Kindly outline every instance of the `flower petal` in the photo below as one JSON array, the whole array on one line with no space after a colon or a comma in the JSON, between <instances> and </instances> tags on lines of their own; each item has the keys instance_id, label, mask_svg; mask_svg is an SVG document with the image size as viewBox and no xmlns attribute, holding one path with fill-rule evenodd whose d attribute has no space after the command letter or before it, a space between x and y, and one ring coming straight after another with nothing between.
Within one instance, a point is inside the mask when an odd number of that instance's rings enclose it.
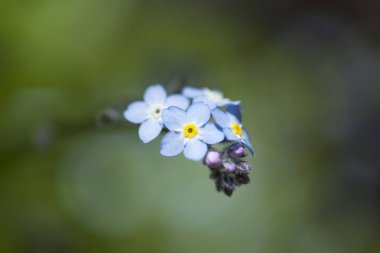
<instances>
[{"instance_id":1,"label":"flower petal","mask_svg":"<svg viewBox=\"0 0 380 253\"><path fill-rule=\"evenodd\" d=\"M243 144L245 144L245 145L253 156L255 157L255 153L254 153L252 144L249 136L246 130L243 127Z\"/></svg>"},{"instance_id":2,"label":"flower petal","mask_svg":"<svg viewBox=\"0 0 380 253\"><path fill-rule=\"evenodd\" d=\"M216 102L215 103L216 106L221 107L232 103L233 102L229 99L224 98L224 99L221 100Z\"/></svg>"},{"instance_id":3,"label":"flower petal","mask_svg":"<svg viewBox=\"0 0 380 253\"><path fill-rule=\"evenodd\" d=\"M161 142L161 149L160 151L161 155L166 156L173 156L177 155L183 151L184 147L184 138L183 138L181 133L176 133L171 131L166 134L163 138Z\"/></svg>"},{"instance_id":4,"label":"flower petal","mask_svg":"<svg viewBox=\"0 0 380 253\"><path fill-rule=\"evenodd\" d=\"M167 96L166 92L162 85L158 84L154 85L152 85L147 88L144 94L144 101L149 105L151 105L164 104Z\"/></svg>"},{"instance_id":5,"label":"flower petal","mask_svg":"<svg viewBox=\"0 0 380 253\"><path fill-rule=\"evenodd\" d=\"M235 141L242 142L242 138L237 135L233 132L231 128L223 128L223 130L226 136L226 139L231 141Z\"/></svg>"},{"instance_id":6,"label":"flower petal","mask_svg":"<svg viewBox=\"0 0 380 253\"><path fill-rule=\"evenodd\" d=\"M204 126L204 127L200 129L200 137L202 141L208 144L215 144L220 142L224 140L225 136L224 133L216 128L215 124L211 123L209 123Z\"/></svg>"},{"instance_id":7,"label":"flower petal","mask_svg":"<svg viewBox=\"0 0 380 253\"><path fill-rule=\"evenodd\" d=\"M160 133L163 127L162 122L161 124L158 120L152 119L148 119L141 124L139 130L139 136L141 140L145 143L147 143L151 141L157 137Z\"/></svg>"},{"instance_id":8,"label":"flower petal","mask_svg":"<svg viewBox=\"0 0 380 253\"><path fill-rule=\"evenodd\" d=\"M184 110L185 110L188 108L189 104L189 99L182 95L176 94L174 95L172 95L167 98L165 104L166 107L175 106L180 108Z\"/></svg>"},{"instance_id":9,"label":"flower petal","mask_svg":"<svg viewBox=\"0 0 380 253\"><path fill-rule=\"evenodd\" d=\"M126 119L131 122L134 123L138 124L143 122L147 117L148 111L148 106L145 102L141 101L138 101L131 103L124 112L123 114Z\"/></svg>"},{"instance_id":10,"label":"flower petal","mask_svg":"<svg viewBox=\"0 0 380 253\"><path fill-rule=\"evenodd\" d=\"M164 124L169 130L174 131L181 131L186 122L187 116L186 112L179 108L174 106L173 106L164 110L162 114L162 119Z\"/></svg>"},{"instance_id":11,"label":"flower petal","mask_svg":"<svg viewBox=\"0 0 380 253\"><path fill-rule=\"evenodd\" d=\"M227 106L226 111L227 112L233 115L241 122L242 120L242 116L241 107L238 105L231 104Z\"/></svg>"},{"instance_id":12,"label":"flower petal","mask_svg":"<svg viewBox=\"0 0 380 253\"><path fill-rule=\"evenodd\" d=\"M198 139L195 138L188 141L185 147L184 152L185 157L191 160L199 161L199 160L203 159L207 152L207 145L203 142Z\"/></svg>"},{"instance_id":13,"label":"flower petal","mask_svg":"<svg viewBox=\"0 0 380 253\"><path fill-rule=\"evenodd\" d=\"M242 125L241 124L241 123L236 116L228 112L226 114L229 119L230 123L230 124L234 124L234 123Z\"/></svg>"},{"instance_id":14,"label":"flower petal","mask_svg":"<svg viewBox=\"0 0 380 253\"><path fill-rule=\"evenodd\" d=\"M210 110L208 106L202 103L195 103L190 106L187 111L187 121L195 124L198 126L202 126L208 122L210 118L211 115Z\"/></svg>"},{"instance_id":15,"label":"flower petal","mask_svg":"<svg viewBox=\"0 0 380 253\"><path fill-rule=\"evenodd\" d=\"M185 96L190 98L194 98L203 94L204 94L204 89L202 88L185 87L184 87L182 93Z\"/></svg>"},{"instance_id":16,"label":"flower petal","mask_svg":"<svg viewBox=\"0 0 380 253\"><path fill-rule=\"evenodd\" d=\"M217 107L216 106L215 102L209 99L209 97L205 95L200 95L202 96L198 96L194 98L193 103L202 103L206 104L209 108L211 110L212 110Z\"/></svg>"},{"instance_id":17,"label":"flower petal","mask_svg":"<svg viewBox=\"0 0 380 253\"><path fill-rule=\"evenodd\" d=\"M239 105L240 103L240 101L233 101L229 99L225 98L224 98L221 100L216 102L216 104L219 108L220 107L227 105Z\"/></svg>"},{"instance_id":18,"label":"flower petal","mask_svg":"<svg viewBox=\"0 0 380 253\"><path fill-rule=\"evenodd\" d=\"M211 112L217 124L223 128L227 128L231 127L231 119L227 116L228 115L219 109L215 109Z\"/></svg>"}]
</instances>

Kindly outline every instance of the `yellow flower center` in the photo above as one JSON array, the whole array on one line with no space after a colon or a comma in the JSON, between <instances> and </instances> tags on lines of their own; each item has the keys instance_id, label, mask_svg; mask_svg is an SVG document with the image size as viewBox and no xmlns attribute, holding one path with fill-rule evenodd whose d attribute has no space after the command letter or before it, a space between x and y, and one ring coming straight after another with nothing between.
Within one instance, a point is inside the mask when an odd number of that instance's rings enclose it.
<instances>
[{"instance_id":1,"label":"yellow flower center","mask_svg":"<svg viewBox=\"0 0 380 253\"><path fill-rule=\"evenodd\" d=\"M188 138L193 138L198 134L198 130L195 124L191 123L192 124L187 124L184 128L184 136Z\"/></svg>"},{"instance_id":2,"label":"yellow flower center","mask_svg":"<svg viewBox=\"0 0 380 253\"><path fill-rule=\"evenodd\" d=\"M234 123L231 128L233 132L237 135L241 137L243 132L242 129L241 125L236 123Z\"/></svg>"}]
</instances>

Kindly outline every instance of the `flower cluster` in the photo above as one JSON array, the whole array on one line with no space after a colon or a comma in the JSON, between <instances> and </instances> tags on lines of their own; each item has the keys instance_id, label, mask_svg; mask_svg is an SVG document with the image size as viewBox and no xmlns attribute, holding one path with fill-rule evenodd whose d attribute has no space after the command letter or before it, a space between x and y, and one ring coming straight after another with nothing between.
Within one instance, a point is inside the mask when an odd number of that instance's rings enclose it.
<instances>
[{"instance_id":1,"label":"flower cluster","mask_svg":"<svg viewBox=\"0 0 380 253\"><path fill-rule=\"evenodd\" d=\"M164 156L175 156L181 153L188 159L197 161L204 160L204 164L208 166L212 172L212 177L216 183L218 191L222 191L230 197L235 187L249 182L248 172L250 168L249 164L242 159L246 156L244 148L247 148L254 156L252 145L248 135L242 124L240 101L233 101L224 97L220 91L201 88L185 87L180 94L169 95L161 84L149 86L144 94L144 101L136 101L130 104L124 112L124 117L130 122L140 125L138 133L141 140L146 143L155 139L162 131L166 132L161 141L160 153ZM223 151L219 151L215 148L216 144L228 145Z\"/></svg>"},{"instance_id":2,"label":"flower cluster","mask_svg":"<svg viewBox=\"0 0 380 253\"><path fill-rule=\"evenodd\" d=\"M222 151L211 149L207 154L204 160L204 164L210 168L211 172L210 178L214 180L217 191L223 191L227 196L231 196L234 190L239 186L244 184L248 184L250 181L249 175L248 175L251 168L250 164L245 161L244 158L246 156L244 148L242 144L238 143L232 143L224 148Z\"/></svg>"}]
</instances>

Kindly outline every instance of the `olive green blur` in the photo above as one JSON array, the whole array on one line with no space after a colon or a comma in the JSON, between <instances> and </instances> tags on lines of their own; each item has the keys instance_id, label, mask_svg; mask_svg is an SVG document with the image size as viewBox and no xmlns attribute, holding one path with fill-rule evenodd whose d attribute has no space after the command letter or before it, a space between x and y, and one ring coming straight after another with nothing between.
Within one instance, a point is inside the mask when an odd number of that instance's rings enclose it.
<instances>
[{"instance_id":1,"label":"olive green blur","mask_svg":"<svg viewBox=\"0 0 380 253\"><path fill-rule=\"evenodd\" d=\"M380 251L380 143L377 138L380 127L380 67L379 4L375 1L272 0L268 1L184 0L0 0L0 252L91 252L237 253L374 253ZM236 190L231 198L217 192L204 164L186 160L182 155L164 158L160 154L160 137L146 145L138 139L138 126L125 122L121 114L129 102L141 98L146 87L160 82L170 90L176 90L183 85L221 89L228 98L241 101L243 108L243 122L251 137L257 157L247 159L252 163L251 183Z\"/></svg>"}]
</instances>

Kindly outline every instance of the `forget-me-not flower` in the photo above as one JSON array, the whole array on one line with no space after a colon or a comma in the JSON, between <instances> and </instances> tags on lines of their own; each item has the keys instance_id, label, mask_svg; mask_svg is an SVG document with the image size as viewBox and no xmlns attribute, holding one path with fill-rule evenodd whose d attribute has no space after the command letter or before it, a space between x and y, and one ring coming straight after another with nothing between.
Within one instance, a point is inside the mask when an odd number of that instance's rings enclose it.
<instances>
[{"instance_id":1,"label":"forget-me-not flower","mask_svg":"<svg viewBox=\"0 0 380 253\"><path fill-rule=\"evenodd\" d=\"M235 105L228 105L225 113L219 109L214 109L212 112L213 117L218 125L223 128L227 140L240 142L244 144L248 149L253 156L254 154L253 148L249 137L241 122L241 116L240 107Z\"/></svg>"},{"instance_id":2,"label":"forget-me-not flower","mask_svg":"<svg viewBox=\"0 0 380 253\"><path fill-rule=\"evenodd\" d=\"M206 154L208 149L207 144L212 145L221 142L225 138L224 133L217 129L213 123L206 123L209 121L211 114L209 107L202 103L195 103L190 106L187 111L177 107L170 107L163 112L162 116L165 126L170 130L163 138L161 144L161 154L165 156L173 156L177 155L183 151L186 158L193 160L201 160Z\"/></svg>"},{"instance_id":3,"label":"forget-me-not flower","mask_svg":"<svg viewBox=\"0 0 380 253\"><path fill-rule=\"evenodd\" d=\"M241 101L232 101L229 99L224 97L222 92L218 90L211 90L207 88L201 88L185 87L182 93L187 97L192 98L194 103L200 102L204 103L210 107L210 110L215 109L213 108L224 106L230 104L238 105Z\"/></svg>"},{"instance_id":4,"label":"forget-me-not flower","mask_svg":"<svg viewBox=\"0 0 380 253\"><path fill-rule=\"evenodd\" d=\"M148 87L144 94L144 101L136 101L130 104L124 112L124 117L129 121L136 124L141 124L139 128L139 136L141 140L145 143L149 142L156 138L160 133L163 127L162 112L167 108L171 106L175 106L184 110L188 108L189 104L189 100L182 95L177 94L168 96L165 90L162 85L156 84L158 85L152 85Z\"/></svg>"}]
</instances>

